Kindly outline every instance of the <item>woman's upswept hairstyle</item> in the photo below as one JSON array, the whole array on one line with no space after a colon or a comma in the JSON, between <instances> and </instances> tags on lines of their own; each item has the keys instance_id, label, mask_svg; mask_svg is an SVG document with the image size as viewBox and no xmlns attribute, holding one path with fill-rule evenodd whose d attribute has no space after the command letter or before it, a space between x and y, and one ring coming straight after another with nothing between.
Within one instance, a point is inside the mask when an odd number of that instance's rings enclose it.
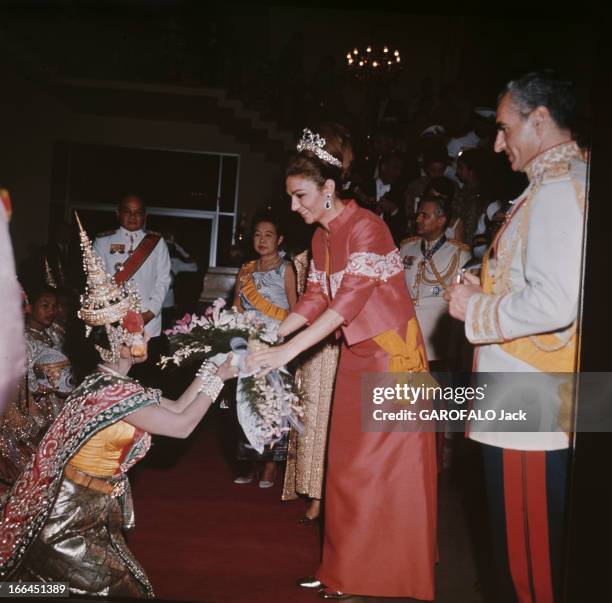
<instances>
[{"instance_id":1,"label":"woman's upswept hairstyle","mask_svg":"<svg viewBox=\"0 0 612 603\"><path fill-rule=\"evenodd\" d=\"M325 139L324 150L342 163L342 166L336 166L321 159L312 151L304 150L295 154L289 159L286 170L286 177L298 175L309 179L315 182L320 189L327 180L333 180L336 187L336 195L341 198L351 196L346 189L346 185L349 179L350 168L354 157L350 134L347 129L337 123L322 123L315 131L320 137Z\"/></svg>"}]
</instances>

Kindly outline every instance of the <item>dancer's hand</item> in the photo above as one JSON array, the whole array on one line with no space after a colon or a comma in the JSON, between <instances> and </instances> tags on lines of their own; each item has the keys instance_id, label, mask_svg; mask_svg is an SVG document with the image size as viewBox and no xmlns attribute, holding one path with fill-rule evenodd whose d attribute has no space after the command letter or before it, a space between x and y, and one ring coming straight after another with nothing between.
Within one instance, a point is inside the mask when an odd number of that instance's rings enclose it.
<instances>
[{"instance_id":1,"label":"dancer's hand","mask_svg":"<svg viewBox=\"0 0 612 603\"><path fill-rule=\"evenodd\" d=\"M155 319L155 314L151 311L150 310L146 310L146 311L141 313L144 323L144 324L148 324L154 317Z\"/></svg>"},{"instance_id":2,"label":"dancer's hand","mask_svg":"<svg viewBox=\"0 0 612 603\"><path fill-rule=\"evenodd\" d=\"M238 375L238 368L231 365L232 357L231 352L224 361L218 368L216 373L218 377L224 381L234 378Z\"/></svg>"}]
</instances>

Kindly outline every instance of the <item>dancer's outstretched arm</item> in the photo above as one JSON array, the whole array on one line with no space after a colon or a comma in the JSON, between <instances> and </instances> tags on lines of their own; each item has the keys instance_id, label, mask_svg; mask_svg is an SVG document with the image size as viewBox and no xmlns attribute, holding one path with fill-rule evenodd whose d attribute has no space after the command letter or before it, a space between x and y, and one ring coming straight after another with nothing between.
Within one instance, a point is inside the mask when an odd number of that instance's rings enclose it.
<instances>
[{"instance_id":1,"label":"dancer's outstretched arm","mask_svg":"<svg viewBox=\"0 0 612 603\"><path fill-rule=\"evenodd\" d=\"M313 324L286 343L250 354L247 358L246 364L250 370L261 368L263 374L285 365L302 352L322 340L343 324L344 318L334 310L328 308ZM285 321L295 315L291 314Z\"/></svg>"},{"instance_id":2,"label":"dancer's outstretched arm","mask_svg":"<svg viewBox=\"0 0 612 603\"><path fill-rule=\"evenodd\" d=\"M152 405L136 411L128 416L125 421L130 424L149 433L179 438L187 438L206 413L218 394L218 390L213 398L209 393L199 391L202 387L203 381L197 376L176 402L163 398L160 406ZM237 374L237 369L231 366L231 354L219 367L215 375L222 381L234 378Z\"/></svg>"}]
</instances>

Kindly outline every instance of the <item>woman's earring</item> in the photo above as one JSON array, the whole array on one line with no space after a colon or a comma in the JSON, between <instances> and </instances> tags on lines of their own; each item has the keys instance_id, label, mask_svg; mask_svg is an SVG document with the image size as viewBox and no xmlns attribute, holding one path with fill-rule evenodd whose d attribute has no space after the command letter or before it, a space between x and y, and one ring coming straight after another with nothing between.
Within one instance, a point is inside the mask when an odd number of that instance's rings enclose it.
<instances>
[{"instance_id":1,"label":"woman's earring","mask_svg":"<svg viewBox=\"0 0 612 603\"><path fill-rule=\"evenodd\" d=\"M324 203L324 207L326 210L330 210L332 206L331 195L332 194L328 193L326 195L326 199Z\"/></svg>"}]
</instances>

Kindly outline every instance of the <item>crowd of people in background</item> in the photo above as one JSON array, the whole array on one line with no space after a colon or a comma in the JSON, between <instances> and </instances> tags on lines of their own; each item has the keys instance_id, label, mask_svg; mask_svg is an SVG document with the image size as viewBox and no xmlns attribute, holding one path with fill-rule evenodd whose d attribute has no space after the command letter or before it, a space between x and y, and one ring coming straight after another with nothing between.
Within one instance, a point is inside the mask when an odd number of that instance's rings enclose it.
<instances>
[{"instance_id":1,"label":"crowd of people in background","mask_svg":"<svg viewBox=\"0 0 612 603\"><path fill-rule=\"evenodd\" d=\"M574 348L583 198L576 192L584 183L584 158L569 120L570 86L548 73L534 73L507 85L496 110L453 105L438 108L446 123L428 123L431 88L426 81L413 112L425 127L408 141L397 123L378 123L363 147L345 125L327 122L305 132L286 166L285 183L291 210L316 228L309 251L284 230L274 209L255 215L249 257L239 269L231 301L239 312L250 310L278 329L279 345L252 354L246 363L256 371L296 366L308 407L303 434L289 433L280 444L258 456L238 441L238 459L249 463L234 482L248 485L259 472L259 487L268 488L280 477L279 464L290 457L282 497L308 496L311 504L302 522L312 522L327 504L322 562L317 574L300 580L301 587L318 589L324 599L346 599L352 594L433 599L436 556L437 472L442 463L433 432L395 433L362 430L359 411L361 377L368 371L418 373L471 370L471 345L481 346L480 362L513 356L538 371L575 369L562 350ZM172 273L198 269L173 232L166 235L146 230L146 202L130 194L117 203L118 228L99 234L92 245L79 222L82 260L61 223L50 240L20 266L26 332L27 372L0 427L0 495L9 515L19 501L19 484L47 454L39 442L60 438L60 427L68 429L67 452L42 516L46 527L32 538L17 534L30 548L27 554L11 551L19 579L51 578L61 582L63 568L69 567L81 593L109 593L151 596L153 587L123 542L119 522L108 526L104 517L83 537L104 551L122 550L94 584L81 558L52 538L61 509L49 516L51 505L90 499L117 514L119 507L112 494L131 464L98 456L97 439L72 432L67 420L95 398L101 416L115 401L110 386L125 390L126 400L137 396L136 408L123 410L104 437L113 444L128 442L137 461L149 448L148 432L186 438L236 372L228 363L202 371L175 403L140 385L157 386L163 313L173 316ZM488 446L489 471L495 478L515 459L498 451L513 448L525 452L526 463L550 462L567 460L567 443L562 432L556 440L512 444L473 437ZM549 603L558 584L557 550L545 550L535 579ZM548 286L542 307L557 293L567 301L566 311L556 322L525 299ZM128 298L149 350L135 359L133 334L123 322ZM548 266L542 241L568 258L562 269ZM510 558L512 578L504 577L522 601L523 577L516 574ZM331 67L324 64L317 90L328 90ZM549 196L562 197L566 213L556 217ZM94 333L95 349L82 347L84 330ZM82 508L73 527L78 531L91 519ZM104 301L104 321L86 305ZM549 519L556 532L564 501L557 501L557 515ZM554 218L564 223L561 235L547 223ZM137 289L140 304L133 303L127 282ZM492 274L504 261L509 264L496 281ZM519 371L522 365L510 363L498 370ZM507 244L508 231L523 247ZM76 296L86 281L88 286L79 304ZM109 472L99 474L100 462Z\"/></svg>"}]
</instances>

